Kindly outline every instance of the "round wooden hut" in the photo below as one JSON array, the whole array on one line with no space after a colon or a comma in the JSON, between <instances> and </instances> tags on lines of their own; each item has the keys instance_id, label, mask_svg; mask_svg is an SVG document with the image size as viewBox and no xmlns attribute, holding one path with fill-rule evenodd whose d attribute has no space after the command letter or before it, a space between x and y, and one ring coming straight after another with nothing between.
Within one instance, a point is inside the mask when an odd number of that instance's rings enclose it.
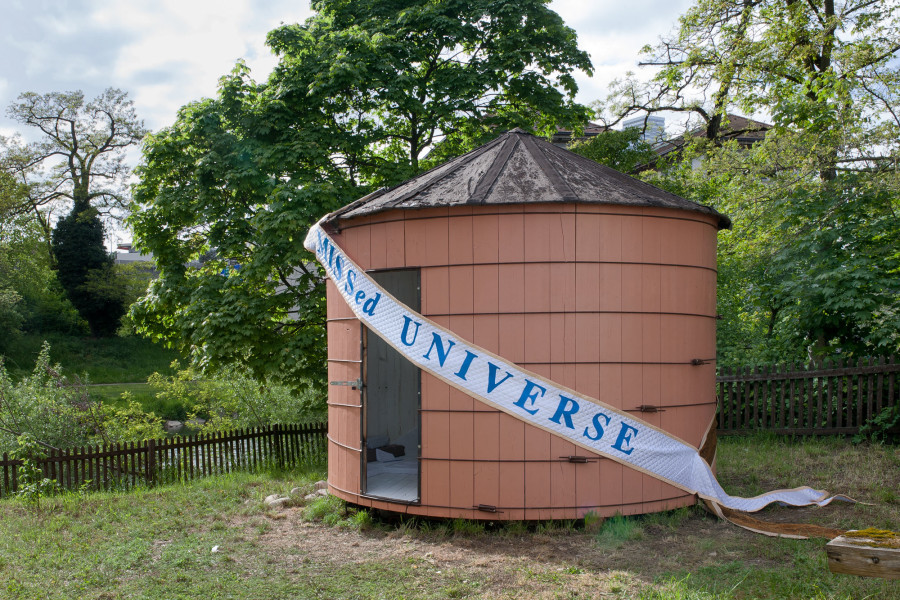
<instances>
[{"instance_id":1,"label":"round wooden hut","mask_svg":"<svg viewBox=\"0 0 900 600\"><path fill-rule=\"evenodd\" d=\"M698 447L715 414L716 237L729 220L711 209L660 190L515 129L473 151L391 189L376 192L335 212L325 225L341 248L395 297L457 335L542 376L639 417ZM331 493L357 505L433 517L518 520L579 518L590 512L603 516L661 511L693 503L691 494L587 450L480 402L420 370L360 324L330 281L328 287L329 427L328 485Z\"/></svg>"}]
</instances>

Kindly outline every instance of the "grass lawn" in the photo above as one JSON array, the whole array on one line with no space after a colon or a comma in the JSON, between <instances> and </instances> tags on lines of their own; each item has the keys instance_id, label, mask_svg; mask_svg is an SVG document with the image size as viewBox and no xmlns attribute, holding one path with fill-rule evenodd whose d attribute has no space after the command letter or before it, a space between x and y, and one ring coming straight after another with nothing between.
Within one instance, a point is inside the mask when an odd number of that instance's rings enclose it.
<instances>
[{"instance_id":1,"label":"grass lawn","mask_svg":"<svg viewBox=\"0 0 900 600\"><path fill-rule=\"evenodd\" d=\"M86 376L90 383L144 383L153 372L171 373L170 364L179 357L178 353L140 337L88 338L51 334L46 336L24 335L16 339L4 357L5 365L14 377L19 377L32 371L41 346L46 339L51 345L51 361L62 365L64 375Z\"/></svg>"},{"instance_id":2,"label":"grass lawn","mask_svg":"<svg viewBox=\"0 0 900 600\"><path fill-rule=\"evenodd\" d=\"M510 598L642 598L723 599L772 598L900 598L900 583L830 574L826 566L823 540L784 540L757 535L716 520L697 508L605 522L598 532L587 532L579 523L487 525L470 522L380 520L345 508L331 497L307 506L273 510L263 504L264 497L300 486L308 490L324 471L239 474L127 493L73 494L45 500L39 510L16 499L0 501L0 598L176 599L259 598ZM900 447L853 446L842 440L811 440L791 443L770 436L720 441L719 478L729 492L749 493L807 483L873 503L797 510L775 507L759 516L857 528L872 526L900 530L900 503L894 494L900 486Z\"/></svg>"}]
</instances>

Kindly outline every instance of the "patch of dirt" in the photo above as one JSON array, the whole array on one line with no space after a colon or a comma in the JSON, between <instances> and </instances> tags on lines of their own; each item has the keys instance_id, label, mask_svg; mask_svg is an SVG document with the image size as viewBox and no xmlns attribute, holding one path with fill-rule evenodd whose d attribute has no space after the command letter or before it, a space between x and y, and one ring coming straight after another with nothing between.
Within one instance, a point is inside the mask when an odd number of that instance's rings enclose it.
<instances>
[{"instance_id":1,"label":"patch of dirt","mask_svg":"<svg viewBox=\"0 0 900 600\"><path fill-rule=\"evenodd\" d=\"M453 534L451 528L432 530L391 525L364 531L329 526L303 520L302 506L250 516L234 517L231 526L241 530L260 552L283 563L288 572L301 573L309 569L339 571L351 565L383 564L391 568L407 568L425 586L433 585L434 577L451 577L461 581L478 581L477 598L563 598L634 597L649 586L656 587L665 574L695 572L706 567L723 567L736 563L752 568L779 569L791 560L788 550L764 536L741 529L696 510L675 525L655 524L651 518L642 524L641 539L622 542L607 542L581 528L514 534L501 530L475 534ZM849 521L859 517L856 506L836 502L833 506L803 508L771 507L758 516L764 520L796 523ZM811 553L821 552L826 540L809 540Z\"/></svg>"},{"instance_id":2,"label":"patch of dirt","mask_svg":"<svg viewBox=\"0 0 900 600\"><path fill-rule=\"evenodd\" d=\"M742 555L740 549L747 546L748 538L759 537L714 518L695 515L687 518L676 528L649 524L644 526L642 539L609 546L598 543L596 536L581 529L515 535L493 532L476 535L435 534L419 530L361 531L337 528L302 520L302 508L291 508L267 517L270 527L258 538L260 546L269 552L299 561L312 560L319 565L335 567L356 563L402 561L461 572L488 583L494 591L516 589L531 575L533 585L556 571L568 573L567 586L576 585L582 579L585 589L597 590L597 582L606 581L613 588L617 580L636 579L628 584L648 583L666 572L696 569L708 565L741 559L762 566L778 562ZM237 527L245 527L248 533L258 525L257 516L252 522L234 523Z\"/></svg>"}]
</instances>

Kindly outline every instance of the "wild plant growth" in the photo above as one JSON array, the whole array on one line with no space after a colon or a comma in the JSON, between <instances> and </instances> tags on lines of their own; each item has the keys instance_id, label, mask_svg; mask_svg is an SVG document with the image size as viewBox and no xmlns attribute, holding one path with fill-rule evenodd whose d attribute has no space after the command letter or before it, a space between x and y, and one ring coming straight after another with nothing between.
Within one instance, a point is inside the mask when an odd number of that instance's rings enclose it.
<instances>
[{"instance_id":1,"label":"wild plant growth","mask_svg":"<svg viewBox=\"0 0 900 600\"><path fill-rule=\"evenodd\" d=\"M144 412L137 403L129 402L123 407L107 405L91 397L85 384L76 377L64 377L59 366L50 363L50 345L45 343L38 356L33 372L18 382L13 382L0 357L0 452L12 451L18 447L18 438L25 434L50 448L64 448L92 444L136 441L160 436L162 432L160 421L154 414Z\"/></svg>"},{"instance_id":2,"label":"wild plant growth","mask_svg":"<svg viewBox=\"0 0 900 600\"><path fill-rule=\"evenodd\" d=\"M251 427L260 427L276 423L309 423L325 421L326 409L324 398L311 391L312 386L301 392L270 380L259 381L253 378L247 370L237 366L232 366L212 374L201 374L192 367L181 369L177 361L172 365L176 375L167 376L154 373L148 380L150 386L155 389L157 398L163 401L187 407L188 417L196 423L204 422L202 429L220 431Z\"/></svg>"}]
</instances>

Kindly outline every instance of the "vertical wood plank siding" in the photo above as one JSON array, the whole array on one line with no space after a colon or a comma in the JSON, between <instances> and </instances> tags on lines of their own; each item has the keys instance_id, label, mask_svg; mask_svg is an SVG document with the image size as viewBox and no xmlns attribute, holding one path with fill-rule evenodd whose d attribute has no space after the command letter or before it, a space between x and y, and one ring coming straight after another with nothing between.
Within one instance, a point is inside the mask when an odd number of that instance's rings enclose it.
<instances>
[{"instance_id":1,"label":"vertical wood plank siding","mask_svg":"<svg viewBox=\"0 0 900 600\"><path fill-rule=\"evenodd\" d=\"M722 368L717 378L719 410L717 420L718 431L723 434L765 430L777 433L802 435L835 434L855 434L869 420L888 408L900 404L897 382L900 365L894 356L877 358L859 359L855 362L833 359L798 367L793 364L750 368Z\"/></svg>"},{"instance_id":2,"label":"vertical wood plank siding","mask_svg":"<svg viewBox=\"0 0 900 600\"><path fill-rule=\"evenodd\" d=\"M193 437L168 438L135 443L103 445L48 451L46 458L35 461L45 477L56 480L62 489L73 490L83 489L100 490L130 489L136 486L166 483L243 470L252 470L269 465L281 467L299 466L322 461L326 455L326 426L322 424L290 424L207 434L199 434ZM0 497L6 497L19 490L18 469L22 462L4 453L0 459Z\"/></svg>"}]
</instances>

